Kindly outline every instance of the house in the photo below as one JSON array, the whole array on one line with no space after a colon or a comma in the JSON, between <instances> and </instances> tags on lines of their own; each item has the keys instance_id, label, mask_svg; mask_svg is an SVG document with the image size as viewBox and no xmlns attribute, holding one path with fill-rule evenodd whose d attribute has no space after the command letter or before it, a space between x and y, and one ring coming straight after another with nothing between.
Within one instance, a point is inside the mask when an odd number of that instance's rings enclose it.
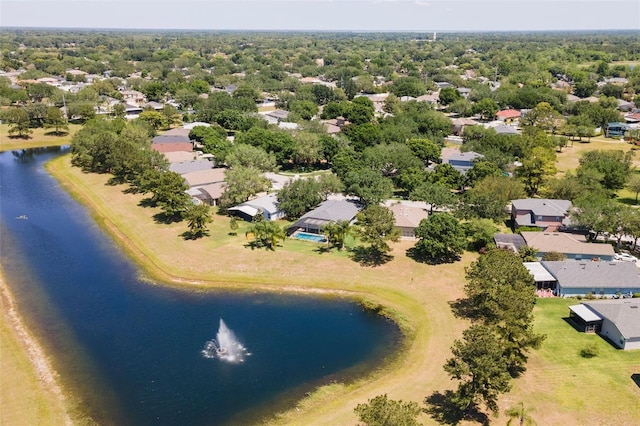
<instances>
[{"instance_id":1,"label":"house","mask_svg":"<svg viewBox=\"0 0 640 426\"><path fill-rule=\"evenodd\" d=\"M214 168L213 162L206 160L188 160L190 161L175 162L171 163L169 167L169 171L175 172L182 175L193 172L212 169Z\"/></svg>"},{"instance_id":2,"label":"house","mask_svg":"<svg viewBox=\"0 0 640 426\"><path fill-rule=\"evenodd\" d=\"M464 152L460 152L456 150L450 151L443 151L442 158L442 162L451 165L454 169L463 174L472 168L475 161L484 157L483 155L472 151Z\"/></svg>"},{"instance_id":3,"label":"house","mask_svg":"<svg viewBox=\"0 0 640 426\"><path fill-rule=\"evenodd\" d=\"M452 135L461 136L463 133L465 127L479 125L479 122L472 119L462 117L464 118L458 118L452 119Z\"/></svg>"},{"instance_id":4,"label":"house","mask_svg":"<svg viewBox=\"0 0 640 426\"><path fill-rule=\"evenodd\" d=\"M537 232L525 231L520 233L527 246L531 247L537 250L536 258L541 259L546 253L555 252L564 254L568 260L590 260L613 261L615 252L611 244L603 243L589 243L583 236L574 234L558 232Z\"/></svg>"},{"instance_id":5,"label":"house","mask_svg":"<svg viewBox=\"0 0 640 426\"><path fill-rule=\"evenodd\" d=\"M203 186L215 183L220 183L225 181L225 168L215 168L213 169L201 170L188 173L182 175L185 181L190 188L197 187L203 187Z\"/></svg>"},{"instance_id":6,"label":"house","mask_svg":"<svg viewBox=\"0 0 640 426\"><path fill-rule=\"evenodd\" d=\"M168 152L181 151L185 151L189 152L193 151L193 144L188 135L190 131L187 129L176 128L168 131L161 135L156 136L152 139L151 148L163 153Z\"/></svg>"},{"instance_id":7,"label":"house","mask_svg":"<svg viewBox=\"0 0 640 426\"><path fill-rule=\"evenodd\" d=\"M512 201L511 220L512 218L514 229L523 226L541 228L545 230L555 231L563 225L567 225L569 221L568 216L569 211L572 206L571 201L554 199L536 199L530 198L528 199L520 199Z\"/></svg>"},{"instance_id":8,"label":"house","mask_svg":"<svg viewBox=\"0 0 640 426\"><path fill-rule=\"evenodd\" d=\"M496 118L501 121L507 124L509 124L518 121L521 117L521 113L519 110L511 109L505 109L507 110L502 110L497 112L496 114Z\"/></svg>"},{"instance_id":9,"label":"house","mask_svg":"<svg viewBox=\"0 0 640 426\"><path fill-rule=\"evenodd\" d=\"M289 112L285 110L277 109L279 110L270 111L261 113L262 117L270 124L277 124L287 119L289 114Z\"/></svg>"},{"instance_id":10,"label":"house","mask_svg":"<svg viewBox=\"0 0 640 426\"><path fill-rule=\"evenodd\" d=\"M355 201L349 200L326 200L316 208L306 213L292 225L288 229L288 233L291 234L298 230L302 230L306 232L319 234L328 223L346 220L346 221L353 222L361 207Z\"/></svg>"},{"instance_id":11,"label":"house","mask_svg":"<svg viewBox=\"0 0 640 426\"><path fill-rule=\"evenodd\" d=\"M169 152L164 152L163 154L164 156L170 164L195 160L197 158L195 152L191 151L190 152L186 151L171 151Z\"/></svg>"},{"instance_id":12,"label":"house","mask_svg":"<svg viewBox=\"0 0 640 426\"><path fill-rule=\"evenodd\" d=\"M617 122L609 122L605 127L605 137L609 138L622 137L624 136L625 132L629 130L629 126L625 123Z\"/></svg>"},{"instance_id":13,"label":"house","mask_svg":"<svg viewBox=\"0 0 640 426\"><path fill-rule=\"evenodd\" d=\"M517 253L521 248L527 245L522 235L518 234L495 234L494 237L494 241L498 248L508 249L512 251Z\"/></svg>"},{"instance_id":14,"label":"house","mask_svg":"<svg viewBox=\"0 0 640 426\"><path fill-rule=\"evenodd\" d=\"M541 265L556 279L555 295L562 297L571 297L592 295L598 297L616 297L620 295L640 292L640 276L638 267L633 262L594 262L588 261L584 262L568 261L542 261Z\"/></svg>"},{"instance_id":15,"label":"house","mask_svg":"<svg viewBox=\"0 0 640 426\"><path fill-rule=\"evenodd\" d=\"M619 300L597 301L591 301L569 307L570 311L570 320L584 332L596 332L620 349L627 350L640 349L640 299L620 299Z\"/></svg>"},{"instance_id":16,"label":"house","mask_svg":"<svg viewBox=\"0 0 640 426\"><path fill-rule=\"evenodd\" d=\"M195 197L205 203L214 206L218 205L221 197L224 192L226 188L225 182L215 182L196 188L190 188L190 190L198 191L200 195Z\"/></svg>"},{"instance_id":17,"label":"house","mask_svg":"<svg viewBox=\"0 0 640 426\"><path fill-rule=\"evenodd\" d=\"M231 213L241 217L246 220L251 221L257 214L262 214L265 220L273 221L285 218L285 213L278 208L277 193L262 196L230 208L227 210Z\"/></svg>"},{"instance_id":18,"label":"house","mask_svg":"<svg viewBox=\"0 0 640 426\"><path fill-rule=\"evenodd\" d=\"M422 220L428 218L429 215L426 204L423 206L418 206L400 202L396 202L387 206L394 215L395 219L395 226L401 230L401 234L402 238L415 239L415 230L419 225Z\"/></svg>"}]
</instances>

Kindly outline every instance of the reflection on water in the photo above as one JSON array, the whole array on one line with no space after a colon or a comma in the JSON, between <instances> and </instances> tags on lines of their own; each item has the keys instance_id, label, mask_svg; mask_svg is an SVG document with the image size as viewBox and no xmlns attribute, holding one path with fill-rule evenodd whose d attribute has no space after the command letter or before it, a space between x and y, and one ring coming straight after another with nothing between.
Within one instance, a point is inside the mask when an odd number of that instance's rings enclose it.
<instances>
[{"instance_id":1,"label":"reflection on water","mask_svg":"<svg viewBox=\"0 0 640 426\"><path fill-rule=\"evenodd\" d=\"M27 322L54 356L54 362L66 385L80 398L79 406L100 423L124 425L221 424L246 421L252 410L271 407L275 398L326 377L340 381L349 368L386 356L399 336L393 324L346 301L275 295L190 291L151 285L138 279L138 271L100 231L81 208L42 169L42 163L66 150L57 148L0 154L0 240L3 264L19 307ZM241 363L217 362L202 356L203 343L211 340L220 317L226 320L219 324L215 340L216 348L240 356L239 347L247 343L253 355ZM232 324L232 332L223 323ZM15 220L23 214L27 219Z\"/></svg>"}]
</instances>

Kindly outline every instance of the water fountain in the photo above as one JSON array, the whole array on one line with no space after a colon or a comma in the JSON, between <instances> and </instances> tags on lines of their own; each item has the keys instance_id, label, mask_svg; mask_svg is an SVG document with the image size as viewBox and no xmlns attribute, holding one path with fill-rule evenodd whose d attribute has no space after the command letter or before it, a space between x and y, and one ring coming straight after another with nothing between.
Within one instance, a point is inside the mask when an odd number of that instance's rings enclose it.
<instances>
[{"instance_id":1,"label":"water fountain","mask_svg":"<svg viewBox=\"0 0 640 426\"><path fill-rule=\"evenodd\" d=\"M244 358L249 355L251 355L247 350L238 340L234 334L226 325L222 319L220 319L219 328L215 339L206 342L205 346L202 353L205 358L216 358L229 363L239 363L244 362Z\"/></svg>"}]
</instances>

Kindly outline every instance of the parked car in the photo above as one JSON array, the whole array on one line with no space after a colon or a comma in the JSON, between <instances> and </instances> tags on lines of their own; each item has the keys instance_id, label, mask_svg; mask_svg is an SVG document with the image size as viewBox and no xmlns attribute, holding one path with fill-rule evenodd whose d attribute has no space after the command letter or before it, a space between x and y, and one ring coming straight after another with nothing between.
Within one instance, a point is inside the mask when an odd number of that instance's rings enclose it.
<instances>
[{"instance_id":1,"label":"parked car","mask_svg":"<svg viewBox=\"0 0 640 426\"><path fill-rule=\"evenodd\" d=\"M630 254L626 253L618 253L614 255L614 259L620 261L625 261L632 262L636 263L638 260L638 258Z\"/></svg>"}]
</instances>

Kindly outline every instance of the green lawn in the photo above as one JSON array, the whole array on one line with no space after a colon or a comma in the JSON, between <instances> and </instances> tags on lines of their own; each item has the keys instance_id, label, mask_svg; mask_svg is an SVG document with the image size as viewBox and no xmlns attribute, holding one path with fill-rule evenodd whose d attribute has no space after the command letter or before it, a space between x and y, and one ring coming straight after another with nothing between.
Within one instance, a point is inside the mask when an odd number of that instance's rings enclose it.
<instances>
[{"instance_id":1,"label":"green lawn","mask_svg":"<svg viewBox=\"0 0 640 426\"><path fill-rule=\"evenodd\" d=\"M574 299L538 299L535 309L535 330L547 336L541 348L532 354L527 373L515 383L514 391L504 398L513 402L523 401L536 411L531 416L540 424L608 424L613 418L618 425L637 425L640 418L640 389L631 378L632 374L640 374L640 351L624 351L617 349L598 335L579 332L564 320L569 314L568 305L581 303ZM592 358L583 358L580 354L582 349L594 343L600 353Z\"/></svg>"},{"instance_id":2,"label":"green lawn","mask_svg":"<svg viewBox=\"0 0 640 426\"><path fill-rule=\"evenodd\" d=\"M76 124L70 124L68 133L61 135L57 135L50 129L37 128L32 130L32 134L27 138L16 138L9 136L9 125L5 124L0 124L0 152L11 150L29 148L35 148L49 146L56 146L70 144L72 136L82 127Z\"/></svg>"}]
</instances>

